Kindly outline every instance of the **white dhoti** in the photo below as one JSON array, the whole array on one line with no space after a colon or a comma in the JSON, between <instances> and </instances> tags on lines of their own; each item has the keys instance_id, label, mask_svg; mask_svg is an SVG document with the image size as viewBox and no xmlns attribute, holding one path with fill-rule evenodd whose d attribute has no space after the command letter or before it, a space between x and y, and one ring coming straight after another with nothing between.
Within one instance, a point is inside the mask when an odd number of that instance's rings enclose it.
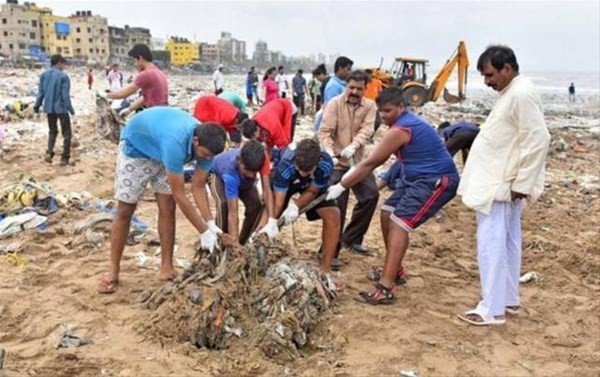
<instances>
[{"instance_id":1,"label":"white dhoti","mask_svg":"<svg viewBox=\"0 0 600 377\"><path fill-rule=\"evenodd\" d=\"M523 200L518 200L514 202L494 202L489 216L477 211L477 237L478 259L482 292L482 298L475 311L484 318L488 318L505 315L505 307L510 306L519 306L519 284L521 261L521 216L523 205Z\"/></svg>"}]
</instances>

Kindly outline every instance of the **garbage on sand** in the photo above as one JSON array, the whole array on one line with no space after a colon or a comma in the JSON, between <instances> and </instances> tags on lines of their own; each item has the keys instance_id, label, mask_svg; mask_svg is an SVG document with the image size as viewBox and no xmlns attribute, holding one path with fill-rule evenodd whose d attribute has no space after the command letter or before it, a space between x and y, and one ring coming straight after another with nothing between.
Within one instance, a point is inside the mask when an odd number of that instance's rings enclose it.
<instances>
[{"instance_id":1,"label":"garbage on sand","mask_svg":"<svg viewBox=\"0 0 600 377\"><path fill-rule=\"evenodd\" d=\"M519 281L522 283L535 282L541 281L543 277L542 276L542 275L534 271L530 271L520 277Z\"/></svg>"},{"instance_id":2,"label":"garbage on sand","mask_svg":"<svg viewBox=\"0 0 600 377\"><path fill-rule=\"evenodd\" d=\"M43 226L46 222L48 218L45 216L39 215L34 212L26 212L21 214L17 215L10 216L5 218L0 221L0 239L19 233L24 230L37 228Z\"/></svg>"},{"instance_id":3,"label":"garbage on sand","mask_svg":"<svg viewBox=\"0 0 600 377\"><path fill-rule=\"evenodd\" d=\"M96 97L96 130L100 136L116 144L119 143L121 129L124 125L124 121L119 117L117 112L112 107L107 99L100 97Z\"/></svg>"},{"instance_id":4,"label":"garbage on sand","mask_svg":"<svg viewBox=\"0 0 600 377\"><path fill-rule=\"evenodd\" d=\"M310 334L331 309L336 297L335 288L331 279L306 262L292 260L285 257L290 247L280 241L272 243L259 239L243 248L239 246L227 246L211 255L199 252L189 269L181 276L157 290L145 292L142 298L143 305L154 313L139 323L138 330L163 342L168 339L180 342L189 342L200 348L223 349L233 345L233 338L259 347L266 356L284 363L300 356L298 350L307 344ZM258 261L268 267L264 276Z\"/></svg>"},{"instance_id":5,"label":"garbage on sand","mask_svg":"<svg viewBox=\"0 0 600 377\"><path fill-rule=\"evenodd\" d=\"M72 334L70 331L66 331L61 337L58 344L57 344L56 348L61 348L78 347L90 344L93 344L93 342L90 338L82 337L81 338Z\"/></svg>"}]
</instances>

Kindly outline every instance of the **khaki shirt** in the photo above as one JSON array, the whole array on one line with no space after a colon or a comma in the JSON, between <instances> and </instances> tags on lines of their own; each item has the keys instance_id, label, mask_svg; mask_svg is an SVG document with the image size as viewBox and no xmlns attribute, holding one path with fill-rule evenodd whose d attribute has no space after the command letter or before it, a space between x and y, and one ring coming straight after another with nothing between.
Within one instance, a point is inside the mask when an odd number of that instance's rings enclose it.
<instances>
[{"instance_id":1,"label":"khaki shirt","mask_svg":"<svg viewBox=\"0 0 600 377\"><path fill-rule=\"evenodd\" d=\"M374 126L377 109L374 101L363 97L358 105L353 105L347 102L347 94L345 91L343 94L334 98L328 102L324 110L322 123L318 133L318 140L323 147L334 152L334 156L339 156L343 149L351 144L355 145L356 151L354 158L355 162L358 163L364 158L364 150L371 137L374 132ZM346 169L350 164L348 160L341 158L335 169Z\"/></svg>"}]
</instances>

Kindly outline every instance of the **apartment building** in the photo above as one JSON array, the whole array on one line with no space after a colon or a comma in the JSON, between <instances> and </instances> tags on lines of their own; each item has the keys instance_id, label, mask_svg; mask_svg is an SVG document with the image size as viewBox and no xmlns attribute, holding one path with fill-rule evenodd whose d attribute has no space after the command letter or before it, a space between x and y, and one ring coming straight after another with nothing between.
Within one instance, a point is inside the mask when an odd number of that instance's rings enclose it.
<instances>
[{"instance_id":1,"label":"apartment building","mask_svg":"<svg viewBox=\"0 0 600 377\"><path fill-rule=\"evenodd\" d=\"M18 59L25 55L29 55L31 48L40 49L42 46L41 29L40 24L42 14L51 14L50 8L39 7L34 3L25 2L21 5L15 0L7 0L7 4L2 4L0 11L0 54L9 58Z\"/></svg>"},{"instance_id":2,"label":"apartment building","mask_svg":"<svg viewBox=\"0 0 600 377\"><path fill-rule=\"evenodd\" d=\"M198 43L190 42L188 39L176 37L171 37L165 45L166 50L170 52L171 58L171 64L178 66L182 66L191 63L200 59L200 51Z\"/></svg>"},{"instance_id":3,"label":"apartment building","mask_svg":"<svg viewBox=\"0 0 600 377\"><path fill-rule=\"evenodd\" d=\"M60 16L57 16L50 13L41 14L41 42L43 51L49 56L55 54L60 54L66 57L72 57L74 52L73 45L73 40L71 32L71 22L69 18Z\"/></svg>"},{"instance_id":4,"label":"apartment building","mask_svg":"<svg viewBox=\"0 0 600 377\"><path fill-rule=\"evenodd\" d=\"M69 17L73 29L72 33L74 53L74 56L86 59L89 64L107 64L110 53L108 25L106 18L98 15L93 15L91 11L78 11Z\"/></svg>"}]
</instances>

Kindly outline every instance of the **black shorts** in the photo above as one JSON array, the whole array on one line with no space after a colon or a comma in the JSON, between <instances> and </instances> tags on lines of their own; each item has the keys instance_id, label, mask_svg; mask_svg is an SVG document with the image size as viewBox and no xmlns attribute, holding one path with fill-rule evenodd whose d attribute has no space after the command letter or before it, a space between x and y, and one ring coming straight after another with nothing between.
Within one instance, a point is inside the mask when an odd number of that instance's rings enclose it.
<instances>
[{"instance_id":1,"label":"black shorts","mask_svg":"<svg viewBox=\"0 0 600 377\"><path fill-rule=\"evenodd\" d=\"M313 208L305 213L305 215L308 221L313 221L321 219L317 211L318 209L330 207L337 207L337 202L334 200L324 200ZM293 195L299 192L299 191L288 190L284 203L284 210L288 205L290 200ZM327 191L322 191L316 196L318 197Z\"/></svg>"}]
</instances>

